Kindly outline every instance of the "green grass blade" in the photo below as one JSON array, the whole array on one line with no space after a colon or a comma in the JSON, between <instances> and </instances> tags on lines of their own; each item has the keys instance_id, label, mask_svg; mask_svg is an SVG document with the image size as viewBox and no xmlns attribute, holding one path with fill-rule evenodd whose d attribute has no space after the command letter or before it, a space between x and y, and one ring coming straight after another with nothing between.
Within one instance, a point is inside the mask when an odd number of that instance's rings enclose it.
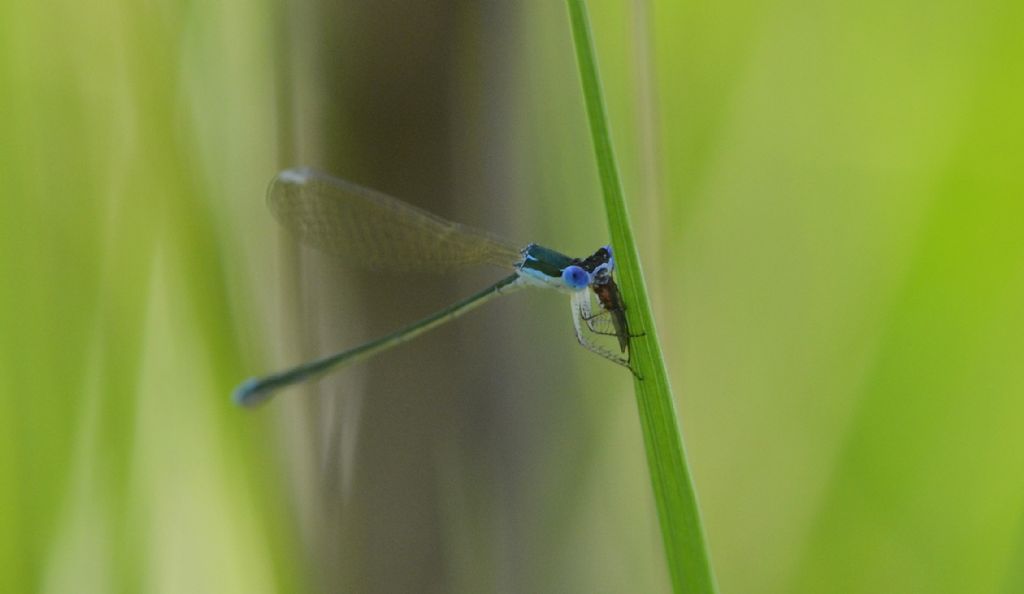
<instances>
[{"instance_id":1,"label":"green grass blade","mask_svg":"<svg viewBox=\"0 0 1024 594\"><path fill-rule=\"evenodd\" d=\"M584 98L598 166L616 261L616 273L620 278L630 327L642 331L643 336L632 339L630 349L633 362L642 379L635 379L635 388L650 472L673 590L677 593L714 593L716 589L697 500L685 456L672 393L659 344L614 156L587 12L584 0L567 0Z\"/></svg>"}]
</instances>

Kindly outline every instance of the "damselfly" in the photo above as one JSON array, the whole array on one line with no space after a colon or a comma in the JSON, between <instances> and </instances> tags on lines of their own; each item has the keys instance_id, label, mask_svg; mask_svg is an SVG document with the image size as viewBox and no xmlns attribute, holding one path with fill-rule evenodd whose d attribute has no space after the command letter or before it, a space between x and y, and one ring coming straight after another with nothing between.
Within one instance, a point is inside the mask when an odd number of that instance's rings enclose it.
<instances>
[{"instance_id":1,"label":"damselfly","mask_svg":"<svg viewBox=\"0 0 1024 594\"><path fill-rule=\"evenodd\" d=\"M268 206L279 221L306 244L325 253L345 258L372 270L415 271L444 271L476 264L496 265L512 270L512 274L477 293L397 331L354 348L266 376L247 380L233 392L234 402L251 407L268 399L276 390L320 376L325 373L385 351L448 322L498 296L526 287L550 288L570 295L574 330L579 343L592 352L632 370L628 354L630 336L621 295L612 275L615 263L611 246L602 247L584 259L573 258L534 243L520 248L497 239L485 232L452 222L384 194L326 174L304 168L284 170L273 179L268 190ZM591 341L584 330L597 334L616 336L620 352L615 352ZM597 298L598 310L593 307L591 292Z\"/></svg>"}]
</instances>

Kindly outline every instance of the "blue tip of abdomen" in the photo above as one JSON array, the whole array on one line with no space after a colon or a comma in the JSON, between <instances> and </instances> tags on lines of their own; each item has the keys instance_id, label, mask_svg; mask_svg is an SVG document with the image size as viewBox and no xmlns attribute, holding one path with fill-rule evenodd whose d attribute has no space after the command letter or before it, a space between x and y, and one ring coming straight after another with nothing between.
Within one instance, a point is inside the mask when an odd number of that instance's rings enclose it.
<instances>
[{"instance_id":1,"label":"blue tip of abdomen","mask_svg":"<svg viewBox=\"0 0 1024 594\"><path fill-rule=\"evenodd\" d=\"M258 405L264 401L269 396L269 392L260 389L262 384L257 378L250 378L239 385L232 393L232 400L234 404L244 407L253 407Z\"/></svg>"}]
</instances>

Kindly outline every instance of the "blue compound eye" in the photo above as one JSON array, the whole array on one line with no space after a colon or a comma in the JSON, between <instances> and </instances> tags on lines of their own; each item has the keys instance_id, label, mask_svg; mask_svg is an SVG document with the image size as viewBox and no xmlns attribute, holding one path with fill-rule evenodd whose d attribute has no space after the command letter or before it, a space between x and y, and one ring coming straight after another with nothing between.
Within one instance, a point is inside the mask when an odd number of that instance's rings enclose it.
<instances>
[{"instance_id":1,"label":"blue compound eye","mask_svg":"<svg viewBox=\"0 0 1024 594\"><path fill-rule=\"evenodd\" d=\"M570 265L565 268L562 273L562 279L568 287L575 290L579 290L587 287L590 282L590 276L588 272L579 266L575 265Z\"/></svg>"}]
</instances>

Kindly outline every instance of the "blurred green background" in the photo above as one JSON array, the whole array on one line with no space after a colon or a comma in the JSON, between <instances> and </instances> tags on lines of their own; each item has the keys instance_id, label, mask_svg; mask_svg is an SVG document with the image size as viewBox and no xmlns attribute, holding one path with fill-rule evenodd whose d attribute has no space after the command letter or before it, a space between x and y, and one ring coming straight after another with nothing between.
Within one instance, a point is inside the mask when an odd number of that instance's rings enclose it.
<instances>
[{"instance_id":1,"label":"blurred green background","mask_svg":"<svg viewBox=\"0 0 1024 594\"><path fill-rule=\"evenodd\" d=\"M0 592L665 592L668 585L628 374L575 347L565 299L543 293L515 295L385 356L250 412L232 407L227 394L238 380L371 338L486 285L498 272L443 278L372 275L302 249L278 230L263 203L264 189L276 169L311 164L514 239L585 254L608 240L564 8L560 2L249 2L1 0L0 19ZM1018 1L696 2L594 0L590 5L617 148L722 592L1024 592L1024 89L1024 5Z\"/></svg>"}]
</instances>

